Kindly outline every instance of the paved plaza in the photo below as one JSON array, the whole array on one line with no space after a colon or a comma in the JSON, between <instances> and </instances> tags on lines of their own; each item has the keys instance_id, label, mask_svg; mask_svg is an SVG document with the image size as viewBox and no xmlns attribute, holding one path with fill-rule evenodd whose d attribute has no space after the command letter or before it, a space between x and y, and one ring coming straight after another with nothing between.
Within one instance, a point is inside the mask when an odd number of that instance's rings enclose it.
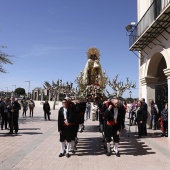
<instances>
[{"instance_id":1,"label":"paved plaza","mask_svg":"<svg viewBox=\"0 0 170 170\"><path fill-rule=\"evenodd\" d=\"M23 118L20 112L19 129L18 135L8 135L6 130L0 130L0 170L74 170L104 170L111 169L132 170L136 169L139 170L143 169L148 170L154 169L155 170L162 170L160 169L169 170L170 168L170 139L164 137L160 137L161 133L159 130L154 131L152 130L148 130L148 137L139 139L136 138L137 132L136 126L130 126L130 134L129 132L128 119L126 119L126 129L123 130L121 134L121 140L119 148L120 153L120 157L116 157L114 153L109 157L105 155L105 151L101 139L101 134L98 129L98 121L93 121L89 120L85 121L85 128L84 132L78 134L79 141L77 145L77 150L75 154L71 154L71 158L61 157L63 158L58 157L60 151L59 134L57 128L57 124L58 110L52 110L51 121L45 121L43 115L42 107L36 107L33 119L27 116Z\"/></svg>"}]
</instances>

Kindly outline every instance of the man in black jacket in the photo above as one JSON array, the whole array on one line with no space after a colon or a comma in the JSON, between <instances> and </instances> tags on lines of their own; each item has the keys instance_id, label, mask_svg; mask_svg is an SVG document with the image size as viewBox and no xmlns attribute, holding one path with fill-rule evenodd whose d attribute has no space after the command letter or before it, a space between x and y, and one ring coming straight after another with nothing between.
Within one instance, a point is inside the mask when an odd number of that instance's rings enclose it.
<instances>
[{"instance_id":1,"label":"man in black jacket","mask_svg":"<svg viewBox=\"0 0 170 170\"><path fill-rule=\"evenodd\" d=\"M8 120L9 106L9 100L10 102L9 98L5 97L7 98L3 99L5 100L0 103L0 111L2 119L1 124L1 130L3 130L4 122L5 124L5 129L7 129Z\"/></svg>"},{"instance_id":2,"label":"man in black jacket","mask_svg":"<svg viewBox=\"0 0 170 170\"><path fill-rule=\"evenodd\" d=\"M48 102L48 101L47 99L43 105L44 115L45 121L47 116L49 121L50 119L50 106Z\"/></svg>"},{"instance_id":3,"label":"man in black jacket","mask_svg":"<svg viewBox=\"0 0 170 170\"><path fill-rule=\"evenodd\" d=\"M8 116L9 122L10 130L9 134L13 134L13 130L14 128L16 135L18 132L18 120L19 114L18 114L20 109L20 105L16 100L15 102L15 97L11 97L11 100L9 104L9 115L8 113L9 118Z\"/></svg>"},{"instance_id":4,"label":"man in black jacket","mask_svg":"<svg viewBox=\"0 0 170 170\"><path fill-rule=\"evenodd\" d=\"M141 99L142 103L142 104L143 115L144 113L143 117L144 116L143 121L142 135L145 136L147 136L147 130L146 126L148 115L147 116L148 112L147 114L148 105L146 103L144 98Z\"/></svg>"},{"instance_id":5,"label":"man in black jacket","mask_svg":"<svg viewBox=\"0 0 170 170\"><path fill-rule=\"evenodd\" d=\"M68 108L68 102L65 98L62 102L62 106L63 105L59 110L58 115L58 130L60 134L61 150L59 157L65 156L64 155L65 145L67 146L66 151L66 157L68 158L70 157L69 153L69 149L71 145L71 140L72 140L74 136L75 124L75 114L69 106Z\"/></svg>"}]
</instances>

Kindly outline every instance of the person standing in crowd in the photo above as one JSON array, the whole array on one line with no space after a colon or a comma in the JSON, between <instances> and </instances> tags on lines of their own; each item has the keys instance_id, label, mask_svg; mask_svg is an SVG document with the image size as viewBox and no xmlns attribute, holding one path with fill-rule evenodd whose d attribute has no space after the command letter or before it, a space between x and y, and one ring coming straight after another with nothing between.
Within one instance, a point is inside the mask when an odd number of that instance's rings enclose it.
<instances>
[{"instance_id":1,"label":"person standing in crowd","mask_svg":"<svg viewBox=\"0 0 170 170\"><path fill-rule=\"evenodd\" d=\"M153 128L154 126L153 130L156 130L157 118L157 116L159 112L157 105L155 104L153 100L150 100L151 109L150 113L151 111L150 120L150 125L148 129L152 129L152 125L153 123Z\"/></svg>"},{"instance_id":2,"label":"person standing in crowd","mask_svg":"<svg viewBox=\"0 0 170 170\"><path fill-rule=\"evenodd\" d=\"M0 107L0 111L2 119L1 124L1 130L3 130L4 122L5 124L5 129L7 129L8 121L9 108L10 100L9 98L5 97L4 101L1 102Z\"/></svg>"},{"instance_id":3,"label":"person standing in crowd","mask_svg":"<svg viewBox=\"0 0 170 170\"><path fill-rule=\"evenodd\" d=\"M81 102L80 100L79 104L78 108L79 106L79 121L78 119L79 125L79 132L83 132L84 128L85 128L84 123L84 116L86 107L86 103L85 102Z\"/></svg>"},{"instance_id":4,"label":"person standing in crowd","mask_svg":"<svg viewBox=\"0 0 170 170\"><path fill-rule=\"evenodd\" d=\"M147 130L146 123L147 125L148 112L147 114L148 110L147 112L148 107L147 103L146 103L144 98L141 99L142 103L142 105L143 115L144 113L143 118L143 126L142 130L143 128L142 132L143 136L147 136Z\"/></svg>"},{"instance_id":5,"label":"person standing in crowd","mask_svg":"<svg viewBox=\"0 0 170 170\"><path fill-rule=\"evenodd\" d=\"M13 134L13 129L14 129L16 134L17 134L19 129L18 128L18 113L20 109L20 106L18 102L16 100L15 102L15 97L11 97L11 99L9 107L9 122L10 130L9 134Z\"/></svg>"},{"instance_id":6,"label":"person standing in crowd","mask_svg":"<svg viewBox=\"0 0 170 170\"><path fill-rule=\"evenodd\" d=\"M136 120L137 118L138 132L138 138L140 138L143 134L143 125L145 118L146 120L144 110L142 107L142 103L143 105L142 101L138 101L137 105L138 103L136 111L137 116Z\"/></svg>"},{"instance_id":7,"label":"person standing in crowd","mask_svg":"<svg viewBox=\"0 0 170 170\"><path fill-rule=\"evenodd\" d=\"M121 100L119 100L118 105L119 111L122 117L121 123L122 121L121 128L122 129L126 128L125 127L125 113L126 115L125 106L127 108L124 103L124 100L122 104Z\"/></svg>"},{"instance_id":8,"label":"person standing in crowd","mask_svg":"<svg viewBox=\"0 0 170 170\"><path fill-rule=\"evenodd\" d=\"M28 109L28 104L25 98L21 103L23 110L23 117L25 115L26 118L26 113Z\"/></svg>"},{"instance_id":9,"label":"person standing in crowd","mask_svg":"<svg viewBox=\"0 0 170 170\"><path fill-rule=\"evenodd\" d=\"M105 103L103 100L102 104L99 105L99 130L102 134L103 138L104 137L104 133L103 135L104 129L104 111Z\"/></svg>"},{"instance_id":10,"label":"person standing in crowd","mask_svg":"<svg viewBox=\"0 0 170 170\"><path fill-rule=\"evenodd\" d=\"M50 120L50 109L51 111L50 106L48 100L45 100L45 103L43 105L44 117L46 121L48 116L48 120Z\"/></svg>"},{"instance_id":11,"label":"person standing in crowd","mask_svg":"<svg viewBox=\"0 0 170 170\"><path fill-rule=\"evenodd\" d=\"M72 129L71 142L70 151L73 153L75 153L76 148L77 136L77 132L78 132L77 130L78 126L77 128L78 124L78 114L76 112L76 105L74 101L74 98L68 97L64 98L67 100L67 105L69 106L67 106L71 113L72 113L72 117L74 118L74 123L72 125ZM84 126L84 113L83 115L83 128ZM85 111L84 112L85 114Z\"/></svg>"},{"instance_id":12,"label":"person standing in crowd","mask_svg":"<svg viewBox=\"0 0 170 170\"><path fill-rule=\"evenodd\" d=\"M91 107L92 119L94 122L97 118L96 117L96 113L98 109L98 107L96 103L94 102L93 102Z\"/></svg>"},{"instance_id":13,"label":"person standing in crowd","mask_svg":"<svg viewBox=\"0 0 170 170\"><path fill-rule=\"evenodd\" d=\"M163 132L161 136L169 137L168 136L168 103L165 103L165 106L161 113L161 116L163 124Z\"/></svg>"},{"instance_id":14,"label":"person standing in crowd","mask_svg":"<svg viewBox=\"0 0 170 170\"><path fill-rule=\"evenodd\" d=\"M122 123L122 129L126 128L125 127L125 118L127 110L127 103L124 99L123 101L123 105L124 111Z\"/></svg>"},{"instance_id":15,"label":"person standing in crowd","mask_svg":"<svg viewBox=\"0 0 170 170\"><path fill-rule=\"evenodd\" d=\"M59 155L59 157L63 157L65 153L65 145L66 147L66 157L68 158L70 157L69 150L69 149L71 145L71 141L74 135L75 116L75 115L68 106L68 102L65 98L62 102L62 106L59 110L58 115L58 130L60 134L61 151Z\"/></svg>"},{"instance_id":16,"label":"person standing in crowd","mask_svg":"<svg viewBox=\"0 0 170 170\"><path fill-rule=\"evenodd\" d=\"M120 136L119 138L122 122L121 123L122 119L122 116L119 110L118 106L119 102L118 104L118 99L115 98L112 100L113 104L114 105L110 104L108 108L108 110L107 108L105 113L106 125L106 134L107 150L107 156L110 156L111 154L110 143L112 140L111 138L113 137L113 150L118 158L119 156L120 158L120 155L118 150L118 146L120 138Z\"/></svg>"},{"instance_id":17,"label":"person standing in crowd","mask_svg":"<svg viewBox=\"0 0 170 170\"><path fill-rule=\"evenodd\" d=\"M85 110L86 114L86 119L90 119L90 114L91 108L91 104L88 100L86 103L86 112Z\"/></svg>"},{"instance_id":18,"label":"person standing in crowd","mask_svg":"<svg viewBox=\"0 0 170 170\"><path fill-rule=\"evenodd\" d=\"M136 124L136 113L137 105L137 101L135 98L134 101L131 106L130 117L130 125L133 126L131 125Z\"/></svg>"},{"instance_id":19,"label":"person standing in crowd","mask_svg":"<svg viewBox=\"0 0 170 170\"><path fill-rule=\"evenodd\" d=\"M15 100L17 103L19 107L18 114L18 119L19 117L19 110L21 110L21 105L18 100L18 98L15 98Z\"/></svg>"},{"instance_id":20,"label":"person standing in crowd","mask_svg":"<svg viewBox=\"0 0 170 170\"><path fill-rule=\"evenodd\" d=\"M30 98L29 105L30 117L33 117L33 115L35 104L33 100L31 99Z\"/></svg>"}]
</instances>

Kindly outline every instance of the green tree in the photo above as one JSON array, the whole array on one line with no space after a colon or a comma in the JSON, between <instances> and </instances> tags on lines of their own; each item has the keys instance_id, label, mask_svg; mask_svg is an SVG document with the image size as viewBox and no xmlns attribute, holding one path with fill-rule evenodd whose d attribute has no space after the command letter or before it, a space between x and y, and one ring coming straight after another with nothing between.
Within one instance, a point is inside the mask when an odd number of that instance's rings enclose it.
<instances>
[{"instance_id":1,"label":"green tree","mask_svg":"<svg viewBox=\"0 0 170 170\"><path fill-rule=\"evenodd\" d=\"M6 73L6 71L3 67L4 64L13 64L12 61L8 58L12 56L5 53L1 50L0 51L0 73ZM5 48L5 46L0 46L0 48Z\"/></svg>"},{"instance_id":2,"label":"green tree","mask_svg":"<svg viewBox=\"0 0 170 170\"><path fill-rule=\"evenodd\" d=\"M25 89L20 87L15 89L15 93L19 95L25 95Z\"/></svg>"}]
</instances>

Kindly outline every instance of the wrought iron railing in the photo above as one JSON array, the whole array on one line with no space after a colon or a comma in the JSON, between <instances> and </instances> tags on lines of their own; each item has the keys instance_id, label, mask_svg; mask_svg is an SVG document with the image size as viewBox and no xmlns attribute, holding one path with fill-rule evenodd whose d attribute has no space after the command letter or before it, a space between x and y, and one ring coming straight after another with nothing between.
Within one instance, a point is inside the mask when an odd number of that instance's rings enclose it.
<instances>
[{"instance_id":1,"label":"wrought iron railing","mask_svg":"<svg viewBox=\"0 0 170 170\"><path fill-rule=\"evenodd\" d=\"M170 0L154 0L153 2L146 12L135 27L134 28L129 36L129 47L131 47L141 35L155 20L161 13L166 7L170 2Z\"/></svg>"}]
</instances>

